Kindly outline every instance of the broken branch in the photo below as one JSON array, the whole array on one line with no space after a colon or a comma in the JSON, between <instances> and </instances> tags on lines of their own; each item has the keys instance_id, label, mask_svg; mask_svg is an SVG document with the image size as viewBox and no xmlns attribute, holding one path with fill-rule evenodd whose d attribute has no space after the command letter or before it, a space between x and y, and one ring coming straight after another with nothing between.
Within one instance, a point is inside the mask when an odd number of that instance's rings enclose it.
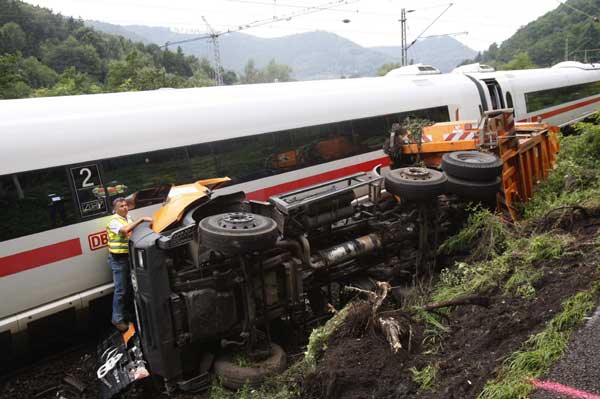
<instances>
[{"instance_id":1,"label":"broken branch","mask_svg":"<svg viewBox=\"0 0 600 399\"><path fill-rule=\"evenodd\" d=\"M451 300L425 305L421 308L424 310L429 311L436 309L453 306L468 305L475 305L485 307L489 307L490 303L490 298L478 295L470 295L461 297Z\"/></svg>"}]
</instances>

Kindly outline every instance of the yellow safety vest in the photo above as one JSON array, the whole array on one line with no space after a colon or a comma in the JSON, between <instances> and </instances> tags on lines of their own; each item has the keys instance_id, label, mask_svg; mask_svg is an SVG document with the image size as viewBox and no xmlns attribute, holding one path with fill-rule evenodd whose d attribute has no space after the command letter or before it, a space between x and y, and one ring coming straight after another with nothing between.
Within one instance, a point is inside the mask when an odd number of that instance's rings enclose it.
<instances>
[{"instance_id":1,"label":"yellow safety vest","mask_svg":"<svg viewBox=\"0 0 600 399\"><path fill-rule=\"evenodd\" d=\"M115 254L128 254L128 239L127 235L116 234L110 229L110 225L113 220L115 220L122 226L128 225L129 221L120 216L116 214L111 218L106 228L107 235L108 239L108 244L109 252Z\"/></svg>"}]
</instances>

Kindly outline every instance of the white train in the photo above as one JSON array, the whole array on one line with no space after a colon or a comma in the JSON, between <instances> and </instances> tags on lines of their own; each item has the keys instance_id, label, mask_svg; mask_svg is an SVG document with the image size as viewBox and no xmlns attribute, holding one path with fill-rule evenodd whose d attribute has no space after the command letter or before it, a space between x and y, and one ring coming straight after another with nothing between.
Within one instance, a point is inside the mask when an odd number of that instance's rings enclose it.
<instances>
[{"instance_id":1,"label":"white train","mask_svg":"<svg viewBox=\"0 0 600 399\"><path fill-rule=\"evenodd\" d=\"M234 184L219 191L226 192L245 190L250 198L264 200L271 195L356 172L370 170L375 164L389 164L380 148L392 124L412 115L439 121L476 120L484 110L514 107L516 120L543 120L562 126L584 118L597 110L600 100L600 65L566 62L547 69L489 72L468 72L480 70L466 67L459 73L419 74L420 65L385 77L202 88L0 101L0 135L4 143L0 148L0 346L13 346L16 335L57 316L69 321L112 291L111 276L106 263L107 252L104 231L110 212L111 198L139 191L134 217L151 213L161 191L168 190L168 183L179 184L211 177L230 176Z\"/></svg>"}]
</instances>

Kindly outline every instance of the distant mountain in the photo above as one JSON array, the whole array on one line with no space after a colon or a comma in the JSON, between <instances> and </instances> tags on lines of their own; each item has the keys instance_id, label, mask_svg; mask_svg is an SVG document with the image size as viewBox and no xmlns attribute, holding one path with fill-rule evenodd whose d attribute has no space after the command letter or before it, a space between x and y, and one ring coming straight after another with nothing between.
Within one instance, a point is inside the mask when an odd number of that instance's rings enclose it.
<instances>
[{"instance_id":1,"label":"distant mountain","mask_svg":"<svg viewBox=\"0 0 600 399\"><path fill-rule=\"evenodd\" d=\"M375 76L379 67L386 63L399 62L400 49L392 47L364 48L349 40L329 32L317 31L276 38L261 38L242 33L233 33L221 36L219 40L223 68L242 72L248 60L253 59L258 67L264 66L272 59L292 67L293 77L300 80L338 78L342 76ZM414 62L430 63L445 72L450 70L464 60L475 56L476 52L452 38L433 38L418 42L410 51L409 55L415 55ZM121 31L124 37L162 45L168 42L173 42L201 36L203 34L182 34L163 27L152 27L135 25L121 26L91 21L85 21L88 25L100 30L116 34ZM181 44L183 52L212 60L213 55L210 41L205 40Z\"/></svg>"},{"instance_id":2,"label":"distant mountain","mask_svg":"<svg viewBox=\"0 0 600 399\"><path fill-rule=\"evenodd\" d=\"M84 24L97 30L103 32L119 36L123 36L125 38L135 42L142 42L145 44L150 44L151 41L143 37L138 35L131 30L121 26L98 21L84 21Z\"/></svg>"},{"instance_id":3,"label":"distant mountain","mask_svg":"<svg viewBox=\"0 0 600 399\"><path fill-rule=\"evenodd\" d=\"M408 51L408 57L416 62L433 65L443 72L449 72L464 60L472 58L476 56L477 52L451 37L438 37L436 38L429 38L421 41L417 41ZM371 47L370 49L383 53L395 58L397 62L400 60L401 46L393 46L391 47Z\"/></svg>"}]
</instances>

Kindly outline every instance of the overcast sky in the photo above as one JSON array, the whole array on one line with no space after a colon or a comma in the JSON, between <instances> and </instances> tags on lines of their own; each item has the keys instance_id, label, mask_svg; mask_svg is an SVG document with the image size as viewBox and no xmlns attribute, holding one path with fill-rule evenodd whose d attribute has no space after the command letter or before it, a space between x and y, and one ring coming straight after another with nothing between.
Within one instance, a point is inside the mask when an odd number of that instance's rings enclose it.
<instances>
[{"instance_id":1,"label":"overcast sky","mask_svg":"<svg viewBox=\"0 0 600 399\"><path fill-rule=\"evenodd\" d=\"M254 22L290 16L291 19L243 30L246 33L262 37L275 37L317 30L329 31L349 39L363 46L400 46L400 16L402 8L414 11L407 14L407 34L409 43L431 24L451 4L433 0L260 0L26 0L27 2L49 8L64 15L96 20L123 25L133 24L171 27L184 32L202 32L206 30L201 16L205 16L217 32ZM559 0L506 0L502 1L480 0L457 0L422 36L467 32L454 37L475 50L484 50L493 42L499 43L508 38L520 27L559 6ZM311 11L305 15L298 15L306 11Z\"/></svg>"}]
</instances>

